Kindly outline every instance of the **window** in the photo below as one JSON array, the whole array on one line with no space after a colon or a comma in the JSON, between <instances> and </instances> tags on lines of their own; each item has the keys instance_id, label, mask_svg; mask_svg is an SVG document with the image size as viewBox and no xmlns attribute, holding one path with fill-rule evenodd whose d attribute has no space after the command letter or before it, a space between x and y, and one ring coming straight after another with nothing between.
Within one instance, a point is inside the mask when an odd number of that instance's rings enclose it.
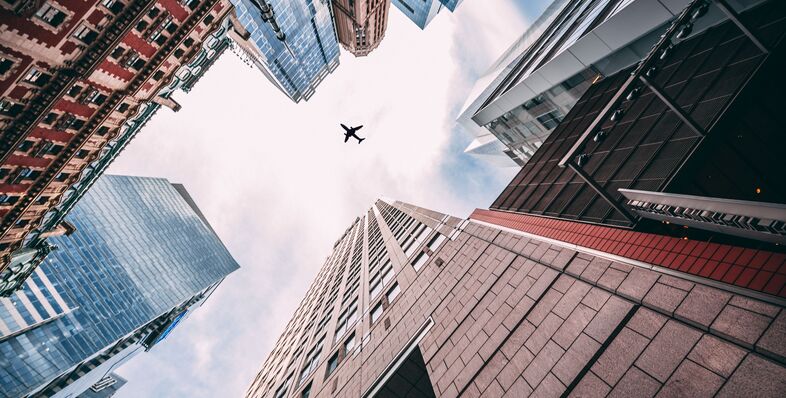
<instances>
[{"instance_id":1,"label":"window","mask_svg":"<svg viewBox=\"0 0 786 398\"><path fill-rule=\"evenodd\" d=\"M413 267L416 272L428 261L429 257L425 252L420 252L413 263Z\"/></svg>"},{"instance_id":2,"label":"window","mask_svg":"<svg viewBox=\"0 0 786 398\"><path fill-rule=\"evenodd\" d=\"M50 3L45 3L35 14L39 19L45 22L51 26L56 28L60 26L65 19L67 15L65 13L49 4Z\"/></svg>"},{"instance_id":3,"label":"window","mask_svg":"<svg viewBox=\"0 0 786 398\"><path fill-rule=\"evenodd\" d=\"M122 103L117 109L117 111L122 113L127 111L129 107L129 104L127 103Z\"/></svg>"},{"instance_id":4,"label":"window","mask_svg":"<svg viewBox=\"0 0 786 398\"><path fill-rule=\"evenodd\" d=\"M554 111L546 113L542 115L537 117L537 120L547 129L552 129L556 127L562 120L563 116L559 110L554 110Z\"/></svg>"},{"instance_id":5,"label":"window","mask_svg":"<svg viewBox=\"0 0 786 398\"><path fill-rule=\"evenodd\" d=\"M83 88L82 86L75 84L69 89L68 94L69 96L73 97L77 97L82 90Z\"/></svg>"},{"instance_id":6,"label":"window","mask_svg":"<svg viewBox=\"0 0 786 398\"><path fill-rule=\"evenodd\" d=\"M278 389L277 389L275 394L275 398L284 398L286 395L289 385L291 378L291 374Z\"/></svg>"},{"instance_id":7,"label":"window","mask_svg":"<svg viewBox=\"0 0 786 398\"><path fill-rule=\"evenodd\" d=\"M336 352L328 359L326 373L326 378L330 376L335 369L337 368L339 361L339 354L340 353Z\"/></svg>"},{"instance_id":8,"label":"window","mask_svg":"<svg viewBox=\"0 0 786 398\"><path fill-rule=\"evenodd\" d=\"M526 110L528 110L533 108L538 105L542 104L546 100L541 96L537 96L528 101L527 101L521 106Z\"/></svg>"},{"instance_id":9,"label":"window","mask_svg":"<svg viewBox=\"0 0 786 398\"><path fill-rule=\"evenodd\" d=\"M391 281L393 280L393 272L391 267L382 277L383 283L385 285L386 285Z\"/></svg>"},{"instance_id":10,"label":"window","mask_svg":"<svg viewBox=\"0 0 786 398\"><path fill-rule=\"evenodd\" d=\"M305 387L301 394L301 398L309 398L310 396L311 391L312 383L309 383L306 388Z\"/></svg>"},{"instance_id":11,"label":"window","mask_svg":"<svg viewBox=\"0 0 786 398\"><path fill-rule=\"evenodd\" d=\"M18 150L23 152L27 152L33 146L35 142L30 140L25 140L23 143L18 146Z\"/></svg>"},{"instance_id":12,"label":"window","mask_svg":"<svg viewBox=\"0 0 786 398\"><path fill-rule=\"evenodd\" d=\"M139 33L143 33L149 25L147 21L142 20L140 21L139 21L135 27L135 30L139 32Z\"/></svg>"},{"instance_id":13,"label":"window","mask_svg":"<svg viewBox=\"0 0 786 398\"><path fill-rule=\"evenodd\" d=\"M14 63L11 59L4 56L0 55L0 77L4 76L7 73L11 70L14 64Z\"/></svg>"},{"instance_id":14,"label":"window","mask_svg":"<svg viewBox=\"0 0 786 398\"><path fill-rule=\"evenodd\" d=\"M344 345L345 353L347 353L347 354L352 351L355 347L355 333L352 333L349 338L345 341Z\"/></svg>"},{"instance_id":15,"label":"window","mask_svg":"<svg viewBox=\"0 0 786 398\"><path fill-rule=\"evenodd\" d=\"M115 48L110 55L110 57L116 59L120 59L125 52L125 48L119 46Z\"/></svg>"},{"instance_id":16,"label":"window","mask_svg":"<svg viewBox=\"0 0 786 398\"><path fill-rule=\"evenodd\" d=\"M66 180L70 177L70 174L68 173L60 173L56 176L55 180L59 182L62 182Z\"/></svg>"},{"instance_id":17,"label":"window","mask_svg":"<svg viewBox=\"0 0 786 398\"><path fill-rule=\"evenodd\" d=\"M383 311L382 303L380 301L373 309L370 314L371 324L373 325L379 318L382 315Z\"/></svg>"},{"instance_id":18,"label":"window","mask_svg":"<svg viewBox=\"0 0 786 398\"><path fill-rule=\"evenodd\" d=\"M393 287L387 292L386 296L388 301L388 303L392 303L397 296L398 296L400 292L400 288L398 284L399 283L397 283L393 285Z\"/></svg>"},{"instance_id":19,"label":"window","mask_svg":"<svg viewBox=\"0 0 786 398\"><path fill-rule=\"evenodd\" d=\"M81 41L86 44L91 44L95 40L98 35L99 34L88 27L84 25L80 25L74 32L74 36Z\"/></svg>"},{"instance_id":20,"label":"window","mask_svg":"<svg viewBox=\"0 0 786 398\"><path fill-rule=\"evenodd\" d=\"M33 66L28 72L22 79L24 82L33 84L38 86L42 86L47 83L50 77L38 69Z\"/></svg>"},{"instance_id":21,"label":"window","mask_svg":"<svg viewBox=\"0 0 786 398\"><path fill-rule=\"evenodd\" d=\"M22 104L18 104L6 99L0 99L0 114L11 116L16 116L23 108Z\"/></svg>"},{"instance_id":22,"label":"window","mask_svg":"<svg viewBox=\"0 0 786 398\"><path fill-rule=\"evenodd\" d=\"M372 300L376 298L378 296L382 289L382 285L380 282L376 282L372 287L370 290L370 299Z\"/></svg>"},{"instance_id":23,"label":"window","mask_svg":"<svg viewBox=\"0 0 786 398\"><path fill-rule=\"evenodd\" d=\"M318 342L315 347L310 350L306 358L305 365L302 370L300 376L299 380L298 385L300 385L311 375L318 365L320 358L323 343L324 335Z\"/></svg>"},{"instance_id":24,"label":"window","mask_svg":"<svg viewBox=\"0 0 786 398\"><path fill-rule=\"evenodd\" d=\"M115 14L119 13L122 9L124 5L120 2L116 0L102 0L101 4L109 10L114 14Z\"/></svg>"},{"instance_id":25,"label":"window","mask_svg":"<svg viewBox=\"0 0 786 398\"><path fill-rule=\"evenodd\" d=\"M57 113L51 112L44 118L43 123L46 124L50 125L56 121L59 115Z\"/></svg>"}]
</instances>

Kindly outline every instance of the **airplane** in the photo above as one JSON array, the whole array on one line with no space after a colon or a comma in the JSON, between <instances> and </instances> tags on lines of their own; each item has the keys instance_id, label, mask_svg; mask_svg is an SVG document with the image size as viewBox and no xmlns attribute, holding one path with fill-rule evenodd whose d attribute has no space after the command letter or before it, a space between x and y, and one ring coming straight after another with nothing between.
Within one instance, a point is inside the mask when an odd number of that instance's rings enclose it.
<instances>
[{"instance_id":1,"label":"airplane","mask_svg":"<svg viewBox=\"0 0 786 398\"><path fill-rule=\"evenodd\" d=\"M344 125L344 124L340 124L346 132L344 133L345 137L344 143L348 142L349 138L352 137L357 138L359 144L360 143L366 138L361 138L356 135L355 132L363 127L362 125L355 127L350 128Z\"/></svg>"}]
</instances>

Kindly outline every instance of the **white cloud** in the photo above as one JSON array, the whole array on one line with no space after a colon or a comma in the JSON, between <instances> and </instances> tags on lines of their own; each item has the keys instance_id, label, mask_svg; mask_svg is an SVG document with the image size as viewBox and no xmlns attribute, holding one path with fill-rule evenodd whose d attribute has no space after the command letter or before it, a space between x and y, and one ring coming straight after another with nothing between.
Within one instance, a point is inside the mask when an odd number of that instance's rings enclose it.
<instances>
[{"instance_id":1,"label":"white cloud","mask_svg":"<svg viewBox=\"0 0 786 398\"><path fill-rule=\"evenodd\" d=\"M510 178L511 170L468 169L479 166L455 148L454 118L457 106L463 103L472 80L524 29L525 21L509 1L465 1L454 14L442 13L423 32L392 7L386 39L369 57L357 59L343 52L339 68L323 82L310 102L293 105L257 71L250 69L229 53L224 55L190 93L177 98L184 108L178 113L160 111L111 168L110 173L164 177L184 184L242 267L224 282L206 304L150 354L141 355L120 371L130 379L118 396L186 396L190 397L239 396L245 391L331 249L333 243L354 218L364 213L375 198L383 195L465 217L473 207L486 207ZM340 123L366 126L357 134L369 138L360 145L354 142L344 143Z\"/></svg>"}]
</instances>

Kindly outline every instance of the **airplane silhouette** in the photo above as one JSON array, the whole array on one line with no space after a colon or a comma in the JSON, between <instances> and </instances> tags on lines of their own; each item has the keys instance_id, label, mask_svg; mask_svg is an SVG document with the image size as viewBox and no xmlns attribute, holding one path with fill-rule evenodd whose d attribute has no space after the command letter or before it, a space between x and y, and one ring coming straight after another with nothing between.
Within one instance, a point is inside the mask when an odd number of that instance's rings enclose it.
<instances>
[{"instance_id":1,"label":"airplane silhouette","mask_svg":"<svg viewBox=\"0 0 786 398\"><path fill-rule=\"evenodd\" d=\"M355 132L363 127L362 125L355 127L350 128L344 125L344 124L340 124L346 132L344 133L345 137L344 143L348 142L349 138L352 137L357 138L359 144L360 143L366 138L361 138L356 135Z\"/></svg>"}]
</instances>

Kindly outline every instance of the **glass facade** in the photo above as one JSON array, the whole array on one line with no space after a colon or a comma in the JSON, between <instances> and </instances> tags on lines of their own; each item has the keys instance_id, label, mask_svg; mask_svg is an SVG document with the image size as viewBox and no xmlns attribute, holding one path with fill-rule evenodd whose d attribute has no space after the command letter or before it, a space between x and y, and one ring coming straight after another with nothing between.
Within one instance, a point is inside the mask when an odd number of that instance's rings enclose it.
<instances>
[{"instance_id":1,"label":"glass facade","mask_svg":"<svg viewBox=\"0 0 786 398\"><path fill-rule=\"evenodd\" d=\"M437 14L443 5L438 1L432 0L393 0L390 2L394 5L405 15L423 30Z\"/></svg>"},{"instance_id":2,"label":"glass facade","mask_svg":"<svg viewBox=\"0 0 786 398\"><path fill-rule=\"evenodd\" d=\"M283 42L277 38L270 24L263 21L261 11L254 0L231 0L239 21L250 35L249 41L253 43L258 51L257 57L264 65L266 69L265 74L294 101L298 102L302 99L308 100L314 93L316 88L323 79L339 65L339 46L334 27L329 2L322 0L268 0L267 3L273 8L275 21L286 36Z\"/></svg>"},{"instance_id":3,"label":"glass facade","mask_svg":"<svg viewBox=\"0 0 786 398\"><path fill-rule=\"evenodd\" d=\"M29 394L80 363L165 313L213 287L238 266L189 198L164 179L115 176L102 176L66 218L77 228L73 234L49 239L57 247L27 281L23 289L9 298L0 301L0 397L15 397Z\"/></svg>"}]
</instances>

